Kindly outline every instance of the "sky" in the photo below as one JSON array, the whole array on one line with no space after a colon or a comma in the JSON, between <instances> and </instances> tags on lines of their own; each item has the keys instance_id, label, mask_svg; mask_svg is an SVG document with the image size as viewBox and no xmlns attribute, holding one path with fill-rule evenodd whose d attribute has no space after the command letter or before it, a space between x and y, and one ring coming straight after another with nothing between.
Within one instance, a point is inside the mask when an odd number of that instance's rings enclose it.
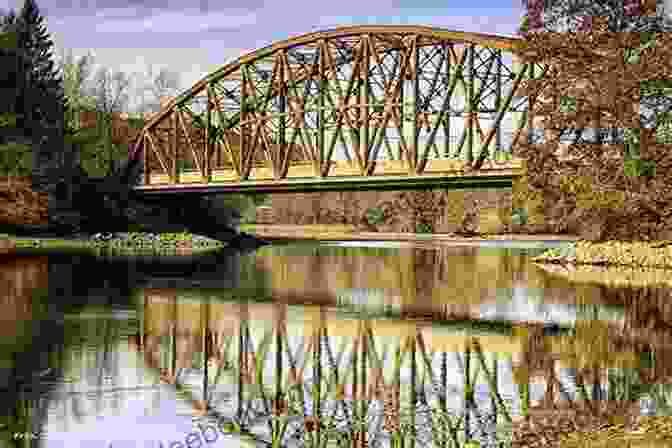
<instances>
[{"instance_id":1,"label":"sky","mask_svg":"<svg viewBox=\"0 0 672 448\"><path fill-rule=\"evenodd\" d=\"M63 49L70 49L76 58L91 52L94 56L95 68L102 66L129 74L145 74L150 66L155 75L163 68L180 73L180 89L185 90L212 71L247 52L293 36L340 26L362 24L412 24L441 27L446 29L513 36L523 13L522 0L295 0L279 1L257 0L179 0L36 0L56 47L55 56L60 55ZM24 0L0 0L0 11L20 10ZM131 111L139 103L137 94L130 103Z\"/></svg>"}]
</instances>

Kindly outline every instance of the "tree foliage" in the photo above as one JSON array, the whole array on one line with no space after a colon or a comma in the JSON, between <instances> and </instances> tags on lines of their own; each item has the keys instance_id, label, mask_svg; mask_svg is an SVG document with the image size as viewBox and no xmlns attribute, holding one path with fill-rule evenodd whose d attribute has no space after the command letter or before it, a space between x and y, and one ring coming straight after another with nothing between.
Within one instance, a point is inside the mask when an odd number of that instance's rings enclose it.
<instances>
[{"instance_id":1,"label":"tree foliage","mask_svg":"<svg viewBox=\"0 0 672 448\"><path fill-rule=\"evenodd\" d=\"M114 116L124 111L128 105L129 95L130 78L122 72L114 72L102 66L96 73L88 92L96 114L96 129L92 136L98 136L91 143L82 146L81 162L83 167L89 174L97 176L109 175L115 170L115 165L127 157L128 148L113 142L113 134Z\"/></svg>"},{"instance_id":2,"label":"tree foliage","mask_svg":"<svg viewBox=\"0 0 672 448\"><path fill-rule=\"evenodd\" d=\"M606 18L609 32L658 32L669 31L671 23L670 17L663 14L662 4L657 5L655 0L594 0L538 0L523 2L530 16L538 16L541 20L537 27L532 26L532 31L559 32L589 31L592 21L596 18Z\"/></svg>"},{"instance_id":3,"label":"tree foliage","mask_svg":"<svg viewBox=\"0 0 672 448\"><path fill-rule=\"evenodd\" d=\"M162 68L155 77L153 73L152 67L148 65L146 76L142 82L138 92L143 99L143 103L141 107L142 112L148 112L157 113L161 108L161 98L167 96L174 96L179 93L180 77L179 73ZM149 100L145 99L147 92L150 96Z\"/></svg>"},{"instance_id":4,"label":"tree foliage","mask_svg":"<svg viewBox=\"0 0 672 448\"><path fill-rule=\"evenodd\" d=\"M66 115L66 126L73 131L79 128L79 112L85 110L94 110L96 106L94 98L90 95L88 91L94 58L90 53L77 59L73 55L72 50L62 52L58 66L63 82L64 95L68 105L68 109Z\"/></svg>"},{"instance_id":5,"label":"tree foliage","mask_svg":"<svg viewBox=\"0 0 672 448\"><path fill-rule=\"evenodd\" d=\"M12 10L0 20L1 43L0 48L0 93L3 100L0 104L0 164L2 173L22 176L30 174L31 169L30 156L32 152L32 145L37 139L46 134L46 129L57 127L62 124L64 104L60 79L54 69L51 51L53 44L47 32L38 8L34 1L26 1L18 15Z\"/></svg>"},{"instance_id":6,"label":"tree foliage","mask_svg":"<svg viewBox=\"0 0 672 448\"><path fill-rule=\"evenodd\" d=\"M26 129L41 129L45 123L54 124L62 122L64 109L64 100L61 81L55 69L52 52L53 43L43 23L44 19L41 15L38 7L34 0L26 0L19 14L11 13L3 19L3 30L16 33L18 51L14 54L18 59L16 68L19 85L17 86L16 111L25 121L22 125Z\"/></svg>"},{"instance_id":7,"label":"tree foliage","mask_svg":"<svg viewBox=\"0 0 672 448\"><path fill-rule=\"evenodd\" d=\"M531 79L523 83L523 89L530 98L530 114L540 118L545 134L544 142L535 142L531 135L527 142L521 141L515 151L526 160L529 186L533 192L543 193L546 214L554 231L569 231L590 239L620 239L631 240L669 237L672 230L672 192L668 189L672 181L672 153L657 131L658 125L669 128L669 120L661 113L672 108L668 95L672 72L669 62L672 58L672 42L667 31L648 34L638 29L666 29L662 20L655 26L638 15L628 24L620 22L624 14L603 9L604 15L591 18L591 29L587 31L528 33L517 51L524 61L547 65L549 71L540 79ZM561 156L561 138L571 137L572 143L565 148L567 156ZM586 138L589 130L593 131L593 138ZM601 5L614 2L596 1Z\"/></svg>"}]
</instances>

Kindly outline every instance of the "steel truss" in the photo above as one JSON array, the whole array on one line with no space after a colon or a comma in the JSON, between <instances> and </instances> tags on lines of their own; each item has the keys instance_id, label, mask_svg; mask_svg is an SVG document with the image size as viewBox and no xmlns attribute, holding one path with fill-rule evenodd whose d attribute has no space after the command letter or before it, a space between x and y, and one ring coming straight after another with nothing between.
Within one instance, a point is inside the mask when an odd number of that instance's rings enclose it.
<instances>
[{"instance_id":1,"label":"steel truss","mask_svg":"<svg viewBox=\"0 0 672 448\"><path fill-rule=\"evenodd\" d=\"M520 40L515 38L453 31L419 26L355 26L308 34L280 42L248 54L212 73L166 105L143 129L131 154L131 160L144 153L145 184L157 182L150 174L159 171L158 183L218 182L235 183L242 181L299 178L323 179L338 176L365 177L380 175L412 176L460 170L466 167L476 171L489 167L503 150L501 125L506 114L521 113L513 143L526 125L526 102L518 88L533 64L521 64L517 69L504 61L505 53L512 51ZM462 130L457 145L452 143L456 117L462 120ZM486 118L493 121L489 128L483 122Z\"/></svg>"}]
</instances>

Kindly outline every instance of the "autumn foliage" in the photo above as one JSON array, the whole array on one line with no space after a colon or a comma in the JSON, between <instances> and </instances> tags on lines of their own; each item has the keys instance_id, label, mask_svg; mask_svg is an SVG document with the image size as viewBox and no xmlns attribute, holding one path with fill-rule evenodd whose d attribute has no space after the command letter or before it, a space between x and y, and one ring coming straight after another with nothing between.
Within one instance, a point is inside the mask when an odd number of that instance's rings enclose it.
<instances>
[{"instance_id":1,"label":"autumn foliage","mask_svg":"<svg viewBox=\"0 0 672 448\"><path fill-rule=\"evenodd\" d=\"M520 138L514 150L515 155L526 160L530 193L543 197L543 210L551 232L570 232L590 240L620 239L625 240L672 239L672 153L669 145L657 139L657 126L644 127L640 121L640 99L645 95L660 96L661 89L656 94L655 86L672 79L672 38L664 33L655 34L655 44L641 50L634 64L628 49L641 48L641 33L616 33L608 31L606 19L596 17L590 30L576 33L529 33L517 51L523 61L546 65L549 70L540 78L523 81L523 91L529 96L531 115L539 117L544 133L543 144ZM610 145L577 141L563 148L559 138L564 130L621 128L636 136L635 141L618 140ZM572 102L574 107L565 107Z\"/></svg>"},{"instance_id":2,"label":"autumn foliage","mask_svg":"<svg viewBox=\"0 0 672 448\"><path fill-rule=\"evenodd\" d=\"M4 226L43 225L48 224L48 198L46 193L40 193L33 190L30 177L0 177L0 227Z\"/></svg>"}]
</instances>

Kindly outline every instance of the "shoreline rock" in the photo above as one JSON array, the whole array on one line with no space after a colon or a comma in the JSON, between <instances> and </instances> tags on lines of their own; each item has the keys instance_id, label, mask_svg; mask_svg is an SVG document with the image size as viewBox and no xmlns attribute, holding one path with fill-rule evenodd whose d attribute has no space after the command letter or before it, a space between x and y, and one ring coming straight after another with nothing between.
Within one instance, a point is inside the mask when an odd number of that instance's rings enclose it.
<instances>
[{"instance_id":1,"label":"shoreline rock","mask_svg":"<svg viewBox=\"0 0 672 448\"><path fill-rule=\"evenodd\" d=\"M534 257L532 261L539 263L605 266L622 266L672 269L672 241L667 240L659 241L637 241L631 242L617 241L595 242L581 240L574 243L569 243L560 248L550 249L538 256Z\"/></svg>"}]
</instances>

